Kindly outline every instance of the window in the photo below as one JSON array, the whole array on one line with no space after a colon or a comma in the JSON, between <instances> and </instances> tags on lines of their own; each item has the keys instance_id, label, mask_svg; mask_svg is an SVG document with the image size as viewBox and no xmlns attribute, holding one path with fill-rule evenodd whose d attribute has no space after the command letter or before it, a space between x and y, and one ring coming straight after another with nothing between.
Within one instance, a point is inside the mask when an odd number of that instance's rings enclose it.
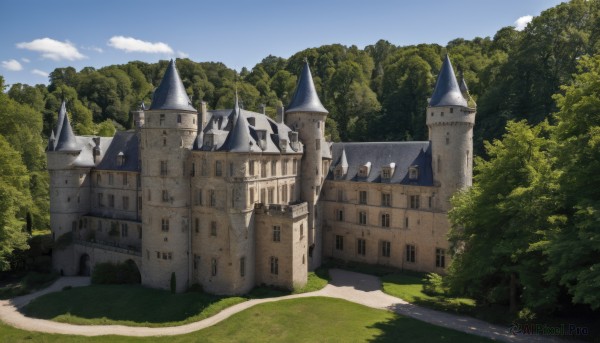
<instances>
[{"instance_id":1,"label":"window","mask_svg":"<svg viewBox=\"0 0 600 343\"><path fill-rule=\"evenodd\" d=\"M273 187L272 187L268 189L268 202L269 204L273 204L274 202L274 191Z\"/></svg>"},{"instance_id":2,"label":"window","mask_svg":"<svg viewBox=\"0 0 600 343\"><path fill-rule=\"evenodd\" d=\"M409 180L411 180L413 181L418 179L418 166L410 166L409 169Z\"/></svg>"},{"instance_id":3,"label":"window","mask_svg":"<svg viewBox=\"0 0 600 343\"><path fill-rule=\"evenodd\" d=\"M281 164L281 174L284 176L288 175L287 174L287 168L288 160L283 160Z\"/></svg>"},{"instance_id":4,"label":"window","mask_svg":"<svg viewBox=\"0 0 600 343\"><path fill-rule=\"evenodd\" d=\"M273 241L276 242L280 242L281 238L281 227L279 226L273 226Z\"/></svg>"},{"instance_id":5,"label":"window","mask_svg":"<svg viewBox=\"0 0 600 343\"><path fill-rule=\"evenodd\" d=\"M271 160L271 176L276 176L277 174L277 170L276 172L277 166L277 161L273 160L272 162Z\"/></svg>"},{"instance_id":6,"label":"window","mask_svg":"<svg viewBox=\"0 0 600 343\"><path fill-rule=\"evenodd\" d=\"M367 204L367 191L359 191L359 203L362 204Z\"/></svg>"},{"instance_id":7,"label":"window","mask_svg":"<svg viewBox=\"0 0 600 343\"><path fill-rule=\"evenodd\" d=\"M161 230L164 232L168 232L169 230L169 219L165 218L163 218L161 222Z\"/></svg>"},{"instance_id":8,"label":"window","mask_svg":"<svg viewBox=\"0 0 600 343\"><path fill-rule=\"evenodd\" d=\"M217 236L217 222L215 221L211 221L211 225L210 234L212 236Z\"/></svg>"},{"instance_id":9,"label":"window","mask_svg":"<svg viewBox=\"0 0 600 343\"><path fill-rule=\"evenodd\" d=\"M127 196L123 196L122 199L122 206L123 210L128 210L129 208L129 197Z\"/></svg>"},{"instance_id":10,"label":"window","mask_svg":"<svg viewBox=\"0 0 600 343\"><path fill-rule=\"evenodd\" d=\"M382 250L381 252L383 257L390 257L391 253L391 242L387 241L382 241Z\"/></svg>"},{"instance_id":11,"label":"window","mask_svg":"<svg viewBox=\"0 0 600 343\"><path fill-rule=\"evenodd\" d=\"M211 260L211 276L216 276L217 274L217 259L213 258Z\"/></svg>"},{"instance_id":12,"label":"window","mask_svg":"<svg viewBox=\"0 0 600 343\"><path fill-rule=\"evenodd\" d=\"M127 173L123 173L122 176L122 183L124 186L128 185L128 177Z\"/></svg>"},{"instance_id":13,"label":"window","mask_svg":"<svg viewBox=\"0 0 600 343\"><path fill-rule=\"evenodd\" d=\"M316 150L320 150L321 148L321 144L319 143L321 143L320 139L316 139L315 143L316 147Z\"/></svg>"},{"instance_id":14,"label":"window","mask_svg":"<svg viewBox=\"0 0 600 343\"><path fill-rule=\"evenodd\" d=\"M167 190L162 190L162 201L164 202L168 202L169 200L169 195Z\"/></svg>"},{"instance_id":15,"label":"window","mask_svg":"<svg viewBox=\"0 0 600 343\"><path fill-rule=\"evenodd\" d=\"M215 190L209 190L210 206L211 207L215 207L216 205L216 195Z\"/></svg>"},{"instance_id":16,"label":"window","mask_svg":"<svg viewBox=\"0 0 600 343\"><path fill-rule=\"evenodd\" d=\"M428 207L431 208L432 208L433 201L433 197L431 196L429 196L428 199Z\"/></svg>"},{"instance_id":17,"label":"window","mask_svg":"<svg viewBox=\"0 0 600 343\"><path fill-rule=\"evenodd\" d=\"M101 184L101 174L97 173L99 174L96 174L96 184L99 185Z\"/></svg>"},{"instance_id":18,"label":"window","mask_svg":"<svg viewBox=\"0 0 600 343\"><path fill-rule=\"evenodd\" d=\"M300 224L300 237L304 236L304 225L302 224Z\"/></svg>"},{"instance_id":19,"label":"window","mask_svg":"<svg viewBox=\"0 0 600 343\"><path fill-rule=\"evenodd\" d=\"M339 202L343 202L344 196L344 190L340 189L339 191L338 189L337 196L337 201Z\"/></svg>"},{"instance_id":20,"label":"window","mask_svg":"<svg viewBox=\"0 0 600 343\"><path fill-rule=\"evenodd\" d=\"M261 166L261 177L266 177L266 167L267 163L266 161L262 161Z\"/></svg>"},{"instance_id":21,"label":"window","mask_svg":"<svg viewBox=\"0 0 600 343\"><path fill-rule=\"evenodd\" d=\"M104 207L103 200L103 193L99 193L97 194L98 200L98 206L100 207Z\"/></svg>"},{"instance_id":22,"label":"window","mask_svg":"<svg viewBox=\"0 0 600 343\"><path fill-rule=\"evenodd\" d=\"M195 229L195 233L199 233L200 229L200 225L199 218L195 218L195 223L194 227Z\"/></svg>"},{"instance_id":23,"label":"window","mask_svg":"<svg viewBox=\"0 0 600 343\"><path fill-rule=\"evenodd\" d=\"M270 266L271 274L273 274L277 275L278 273L278 258L276 257L271 257L270 260Z\"/></svg>"},{"instance_id":24,"label":"window","mask_svg":"<svg viewBox=\"0 0 600 343\"><path fill-rule=\"evenodd\" d=\"M282 197L281 201L284 205L285 204L288 202L288 189L286 185L283 185L281 188L281 193Z\"/></svg>"},{"instance_id":25,"label":"window","mask_svg":"<svg viewBox=\"0 0 600 343\"><path fill-rule=\"evenodd\" d=\"M405 219L405 228L409 229L408 228L409 224L409 219L407 216Z\"/></svg>"},{"instance_id":26,"label":"window","mask_svg":"<svg viewBox=\"0 0 600 343\"><path fill-rule=\"evenodd\" d=\"M290 185L290 192L289 190L290 198L290 202L291 202L295 201L295 185L291 184L293 185Z\"/></svg>"},{"instance_id":27,"label":"window","mask_svg":"<svg viewBox=\"0 0 600 343\"><path fill-rule=\"evenodd\" d=\"M339 221L344 221L344 211L342 209L338 209L337 211L336 209L336 220Z\"/></svg>"},{"instance_id":28,"label":"window","mask_svg":"<svg viewBox=\"0 0 600 343\"><path fill-rule=\"evenodd\" d=\"M254 176L255 174L255 162L256 161L253 160L249 161L249 174L250 176Z\"/></svg>"},{"instance_id":29,"label":"window","mask_svg":"<svg viewBox=\"0 0 600 343\"><path fill-rule=\"evenodd\" d=\"M338 250L343 251L344 245L344 237L340 235L336 235L335 245L335 249Z\"/></svg>"},{"instance_id":30,"label":"window","mask_svg":"<svg viewBox=\"0 0 600 343\"><path fill-rule=\"evenodd\" d=\"M293 159L292 169L292 173L295 174L299 173L297 171L297 159Z\"/></svg>"},{"instance_id":31,"label":"window","mask_svg":"<svg viewBox=\"0 0 600 343\"><path fill-rule=\"evenodd\" d=\"M141 188L141 176L138 174L136 174L136 186L139 188ZM139 164L141 165L141 161Z\"/></svg>"},{"instance_id":32,"label":"window","mask_svg":"<svg viewBox=\"0 0 600 343\"><path fill-rule=\"evenodd\" d=\"M232 177L234 176L234 164L230 162L229 165L229 176Z\"/></svg>"},{"instance_id":33,"label":"window","mask_svg":"<svg viewBox=\"0 0 600 343\"><path fill-rule=\"evenodd\" d=\"M199 206L202 206L203 202L203 193L202 189L197 189L196 191L195 204Z\"/></svg>"},{"instance_id":34,"label":"window","mask_svg":"<svg viewBox=\"0 0 600 343\"><path fill-rule=\"evenodd\" d=\"M241 257L240 260L240 277L244 277L245 275L245 257Z\"/></svg>"},{"instance_id":35,"label":"window","mask_svg":"<svg viewBox=\"0 0 600 343\"><path fill-rule=\"evenodd\" d=\"M138 211L141 211L142 209L142 197L140 196L138 196L138 203L137 201L138 207Z\"/></svg>"},{"instance_id":36,"label":"window","mask_svg":"<svg viewBox=\"0 0 600 343\"><path fill-rule=\"evenodd\" d=\"M410 208L413 209L419 209L420 205L420 196L418 195L411 195L410 198Z\"/></svg>"},{"instance_id":37,"label":"window","mask_svg":"<svg viewBox=\"0 0 600 343\"><path fill-rule=\"evenodd\" d=\"M160 161L160 175L163 176L167 176L168 174L168 165L167 161Z\"/></svg>"},{"instance_id":38,"label":"window","mask_svg":"<svg viewBox=\"0 0 600 343\"><path fill-rule=\"evenodd\" d=\"M391 169L388 167L384 167L382 170L382 178L385 179L390 179L391 177Z\"/></svg>"},{"instance_id":39,"label":"window","mask_svg":"<svg viewBox=\"0 0 600 343\"><path fill-rule=\"evenodd\" d=\"M164 123L165 119L165 114L160 114L160 118L159 121L161 127Z\"/></svg>"},{"instance_id":40,"label":"window","mask_svg":"<svg viewBox=\"0 0 600 343\"><path fill-rule=\"evenodd\" d=\"M124 223L122 223L121 226L121 236L124 237L128 237L128 224Z\"/></svg>"},{"instance_id":41,"label":"window","mask_svg":"<svg viewBox=\"0 0 600 343\"><path fill-rule=\"evenodd\" d=\"M436 249L436 267L445 268L445 249L437 248Z\"/></svg>"},{"instance_id":42,"label":"window","mask_svg":"<svg viewBox=\"0 0 600 343\"><path fill-rule=\"evenodd\" d=\"M454 108L450 108L449 111L449 113L453 113Z\"/></svg>"},{"instance_id":43,"label":"window","mask_svg":"<svg viewBox=\"0 0 600 343\"><path fill-rule=\"evenodd\" d=\"M114 208L114 196L113 194L109 194L108 197L108 206L112 208Z\"/></svg>"},{"instance_id":44,"label":"window","mask_svg":"<svg viewBox=\"0 0 600 343\"><path fill-rule=\"evenodd\" d=\"M381 196L381 206L388 207L392 206L391 205L391 194L389 193L382 193Z\"/></svg>"},{"instance_id":45,"label":"window","mask_svg":"<svg viewBox=\"0 0 600 343\"><path fill-rule=\"evenodd\" d=\"M177 116L177 123L180 124L182 123L182 117L179 113Z\"/></svg>"},{"instance_id":46,"label":"window","mask_svg":"<svg viewBox=\"0 0 600 343\"><path fill-rule=\"evenodd\" d=\"M387 213L385 213L381 215L381 226L384 227L390 227L390 215Z\"/></svg>"},{"instance_id":47,"label":"window","mask_svg":"<svg viewBox=\"0 0 600 343\"><path fill-rule=\"evenodd\" d=\"M414 263L416 260L415 256L416 256L415 252L416 250L414 245L406 245L406 262L409 262Z\"/></svg>"},{"instance_id":48,"label":"window","mask_svg":"<svg viewBox=\"0 0 600 343\"><path fill-rule=\"evenodd\" d=\"M359 224L362 225L366 225L367 223L367 213L364 211L360 211L359 214Z\"/></svg>"},{"instance_id":49,"label":"window","mask_svg":"<svg viewBox=\"0 0 600 343\"><path fill-rule=\"evenodd\" d=\"M215 176L222 176L222 161L215 161Z\"/></svg>"},{"instance_id":50,"label":"window","mask_svg":"<svg viewBox=\"0 0 600 343\"><path fill-rule=\"evenodd\" d=\"M114 183L114 175L111 173L108 174L109 178L109 185L113 185Z\"/></svg>"},{"instance_id":51,"label":"window","mask_svg":"<svg viewBox=\"0 0 600 343\"><path fill-rule=\"evenodd\" d=\"M363 239L357 239L357 254L360 255L365 256L366 252L366 241Z\"/></svg>"}]
</instances>

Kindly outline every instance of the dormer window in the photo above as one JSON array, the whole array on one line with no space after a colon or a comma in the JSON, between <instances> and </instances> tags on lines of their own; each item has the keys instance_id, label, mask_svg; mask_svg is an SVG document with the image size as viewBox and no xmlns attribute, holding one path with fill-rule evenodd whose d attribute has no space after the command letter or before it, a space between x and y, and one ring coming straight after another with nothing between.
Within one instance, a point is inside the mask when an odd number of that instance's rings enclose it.
<instances>
[{"instance_id":1,"label":"dormer window","mask_svg":"<svg viewBox=\"0 0 600 343\"><path fill-rule=\"evenodd\" d=\"M298 132L294 131L290 131L288 134L290 142L290 146L293 147L291 148L297 151L298 149Z\"/></svg>"},{"instance_id":2,"label":"dormer window","mask_svg":"<svg viewBox=\"0 0 600 343\"><path fill-rule=\"evenodd\" d=\"M280 139L280 148L281 152L285 153L287 150L288 143L287 139Z\"/></svg>"},{"instance_id":3,"label":"dormer window","mask_svg":"<svg viewBox=\"0 0 600 343\"><path fill-rule=\"evenodd\" d=\"M359 167L359 177L368 177L368 176L370 172L371 162L367 162L367 163Z\"/></svg>"},{"instance_id":4,"label":"dormer window","mask_svg":"<svg viewBox=\"0 0 600 343\"><path fill-rule=\"evenodd\" d=\"M117 165L118 166L120 167L124 165L125 157L124 158L124 154L122 151L118 153L116 161Z\"/></svg>"},{"instance_id":5,"label":"dormer window","mask_svg":"<svg viewBox=\"0 0 600 343\"><path fill-rule=\"evenodd\" d=\"M266 130L258 130L256 131L258 139L258 143L261 149L264 150L266 149L266 134L267 136Z\"/></svg>"},{"instance_id":6,"label":"dormer window","mask_svg":"<svg viewBox=\"0 0 600 343\"><path fill-rule=\"evenodd\" d=\"M409 180L414 181L415 181L418 179L419 175L419 168L417 165L413 165L409 167Z\"/></svg>"},{"instance_id":7,"label":"dormer window","mask_svg":"<svg viewBox=\"0 0 600 343\"><path fill-rule=\"evenodd\" d=\"M388 165L386 165L382 167L382 173L381 175L382 179L387 180L391 179L391 178L393 175L395 168L395 163L391 163Z\"/></svg>"},{"instance_id":8,"label":"dormer window","mask_svg":"<svg viewBox=\"0 0 600 343\"><path fill-rule=\"evenodd\" d=\"M207 133L204 138L204 146L205 146L212 149L214 145L214 134L212 133Z\"/></svg>"}]
</instances>

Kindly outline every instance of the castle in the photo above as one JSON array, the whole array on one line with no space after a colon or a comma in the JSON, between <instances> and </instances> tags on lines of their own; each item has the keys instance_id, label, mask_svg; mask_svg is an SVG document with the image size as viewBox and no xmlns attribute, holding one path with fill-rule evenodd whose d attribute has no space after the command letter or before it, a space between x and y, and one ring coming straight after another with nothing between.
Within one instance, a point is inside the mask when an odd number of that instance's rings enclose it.
<instances>
[{"instance_id":1,"label":"castle","mask_svg":"<svg viewBox=\"0 0 600 343\"><path fill-rule=\"evenodd\" d=\"M304 286L309 271L319 267L324 258L388 265L404 269L443 273L449 262L447 237L449 198L456 190L472 185L472 136L475 114L463 79L459 85L450 61L446 55L426 112L429 142L330 143L325 140L325 120L328 114L316 92L308 63L304 65L293 99L285 111L279 107L277 120L270 119L262 110L253 112L240 107L236 96L234 108L227 110L208 110L204 102L199 112L191 104L173 60L169 64L149 106L133 112L135 129L117 133L111 138L74 135L63 102L47 148L48 169L50 174L50 207L52 236L56 243L53 252L53 267L65 275L88 275L97 263L133 261L140 270L142 285L167 289L174 274L178 293L197 283L208 292L219 294L243 294L260 284L289 288Z\"/></svg>"}]
</instances>

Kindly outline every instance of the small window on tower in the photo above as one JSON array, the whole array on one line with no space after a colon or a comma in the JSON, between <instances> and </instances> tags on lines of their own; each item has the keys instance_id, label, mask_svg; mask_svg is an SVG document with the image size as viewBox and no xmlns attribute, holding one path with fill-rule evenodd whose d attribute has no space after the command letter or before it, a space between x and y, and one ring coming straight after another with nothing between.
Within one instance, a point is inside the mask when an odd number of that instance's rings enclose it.
<instances>
[{"instance_id":1,"label":"small window on tower","mask_svg":"<svg viewBox=\"0 0 600 343\"><path fill-rule=\"evenodd\" d=\"M182 120L182 118L180 114L178 114L177 117L177 123L180 124L181 124Z\"/></svg>"}]
</instances>

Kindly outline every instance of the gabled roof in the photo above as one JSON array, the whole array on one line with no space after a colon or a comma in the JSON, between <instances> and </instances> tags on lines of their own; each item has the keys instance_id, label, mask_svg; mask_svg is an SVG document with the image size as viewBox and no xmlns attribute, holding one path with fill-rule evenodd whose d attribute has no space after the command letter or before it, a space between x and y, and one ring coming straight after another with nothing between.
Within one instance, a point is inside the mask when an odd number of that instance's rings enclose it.
<instances>
[{"instance_id":1,"label":"gabled roof","mask_svg":"<svg viewBox=\"0 0 600 343\"><path fill-rule=\"evenodd\" d=\"M328 112L322 104L317 94L308 63L306 61L296 87L294 95L285 113L300 112L310 112L323 113L327 114Z\"/></svg>"},{"instance_id":2,"label":"gabled roof","mask_svg":"<svg viewBox=\"0 0 600 343\"><path fill-rule=\"evenodd\" d=\"M439 74L437 80L434 92L429 102L429 107L448 106L459 106L468 107L467 103L462 94L458 83L451 63L448 55L447 54Z\"/></svg>"},{"instance_id":3,"label":"gabled roof","mask_svg":"<svg viewBox=\"0 0 600 343\"><path fill-rule=\"evenodd\" d=\"M187 93L175 66L175 61L172 59L169 63L159 86L154 93L152 103L149 110L180 110L197 112L196 110L192 105Z\"/></svg>"},{"instance_id":4,"label":"gabled roof","mask_svg":"<svg viewBox=\"0 0 600 343\"><path fill-rule=\"evenodd\" d=\"M76 138L74 134L70 125L68 117L65 112L64 117L60 131L60 134L57 139L55 145L55 151L81 151L81 148L78 146Z\"/></svg>"}]
</instances>

